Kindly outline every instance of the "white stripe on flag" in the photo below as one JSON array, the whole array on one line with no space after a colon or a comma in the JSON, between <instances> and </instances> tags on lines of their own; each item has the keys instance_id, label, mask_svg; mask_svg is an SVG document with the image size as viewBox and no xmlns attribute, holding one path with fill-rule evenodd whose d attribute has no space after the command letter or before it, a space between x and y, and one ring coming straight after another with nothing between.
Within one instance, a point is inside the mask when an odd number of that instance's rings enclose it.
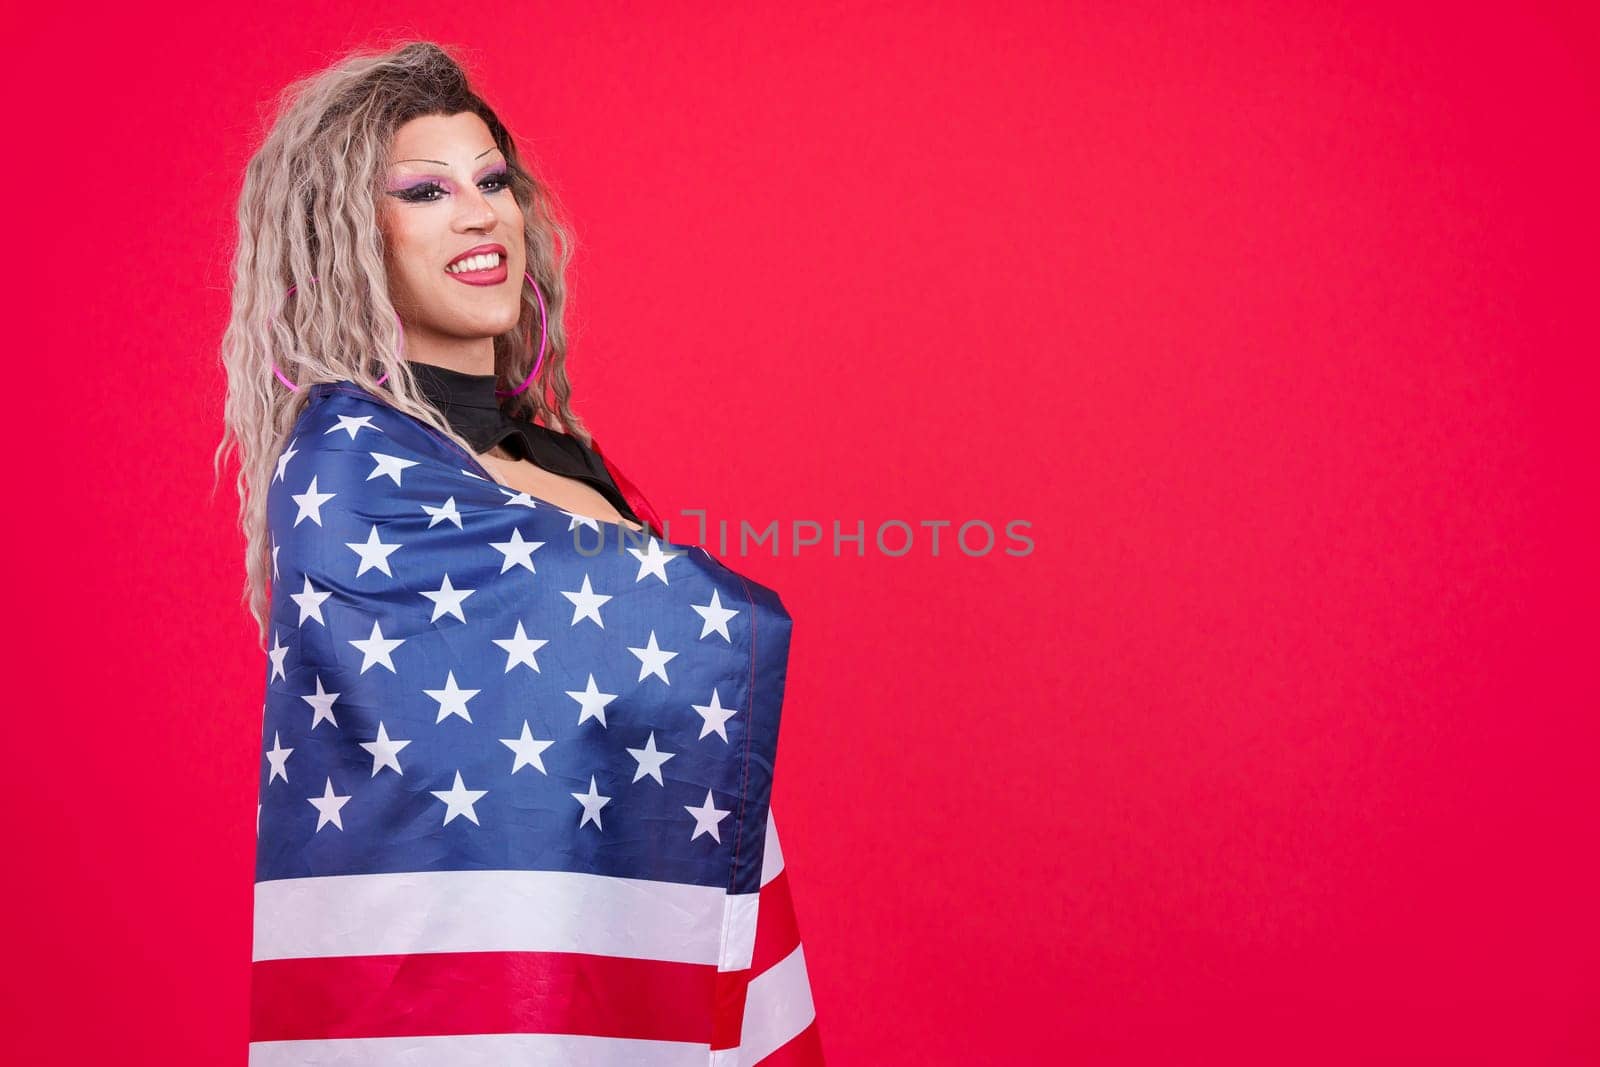
<instances>
[{"instance_id":1,"label":"white stripe on flag","mask_svg":"<svg viewBox=\"0 0 1600 1067\"><path fill-rule=\"evenodd\" d=\"M754 937L754 904L731 898L719 887L552 871L470 870L314 877L260 881L255 886L253 960L455 952L569 952L727 967L752 957Z\"/></svg>"},{"instance_id":2,"label":"white stripe on flag","mask_svg":"<svg viewBox=\"0 0 1600 1067\"><path fill-rule=\"evenodd\" d=\"M754 1065L804 1030L814 1019L815 1014L802 946L797 945L789 955L752 979L748 986L741 1038L741 1064Z\"/></svg>"},{"instance_id":3,"label":"white stripe on flag","mask_svg":"<svg viewBox=\"0 0 1600 1067\"><path fill-rule=\"evenodd\" d=\"M772 809L769 805L764 844L763 862L760 878L760 886L764 887L781 872L784 866L784 861L778 841Z\"/></svg>"},{"instance_id":4,"label":"white stripe on flag","mask_svg":"<svg viewBox=\"0 0 1600 1067\"><path fill-rule=\"evenodd\" d=\"M752 964L756 937L759 906L759 892L742 894L730 894L725 897L726 903L724 921L722 955L718 963L720 971L737 971L749 968Z\"/></svg>"}]
</instances>

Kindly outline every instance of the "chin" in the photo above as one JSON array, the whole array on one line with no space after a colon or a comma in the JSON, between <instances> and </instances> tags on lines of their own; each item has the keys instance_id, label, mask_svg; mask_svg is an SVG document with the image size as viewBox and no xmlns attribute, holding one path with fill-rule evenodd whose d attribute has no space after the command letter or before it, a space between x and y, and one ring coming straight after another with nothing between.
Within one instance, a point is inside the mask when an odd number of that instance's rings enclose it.
<instances>
[{"instance_id":1,"label":"chin","mask_svg":"<svg viewBox=\"0 0 1600 1067\"><path fill-rule=\"evenodd\" d=\"M519 319L518 315L514 313L508 316L487 319L479 318L467 321L461 331L462 335L481 336L495 336L513 331L517 327Z\"/></svg>"},{"instance_id":2,"label":"chin","mask_svg":"<svg viewBox=\"0 0 1600 1067\"><path fill-rule=\"evenodd\" d=\"M462 299L458 294L436 305L435 311L440 324L456 327L457 333L498 333L514 328L520 316L521 306L516 293L499 294L497 299L490 300L482 297Z\"/></svg>"},{"instance_id":3,"label":"chin","mask_svg":"<svg viewBox=\"0 0 1600 1067\"><path fill-rule=\"evenodd\" d=\"M513 304L507 314L498 325L493 326L491 332L498 334L512 331L517 327L520 319L520 304Z\"/></svg>"}]
</instances>

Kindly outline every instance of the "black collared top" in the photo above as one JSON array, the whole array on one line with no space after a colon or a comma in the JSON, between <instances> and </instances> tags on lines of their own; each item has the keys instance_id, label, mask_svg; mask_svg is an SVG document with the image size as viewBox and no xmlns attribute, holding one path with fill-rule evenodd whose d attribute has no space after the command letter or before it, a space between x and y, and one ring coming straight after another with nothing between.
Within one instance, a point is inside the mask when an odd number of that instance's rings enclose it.
<instances>
[{"instance_id":1,"label":"black collared top","mask_svg":"<svg viewBox=\"0 0 1600 1067\"><path fill-rule=\"evenodd\" d=\"M502 443L506 450L551 472L581 481L599 491L625 519L637 523L641 521L623 496L597 453L570 435L504 413L495 395L496 381L494 374L476 375L413 360L409 363L419 387L450 425L481 454Z\"/></svg>"}]
</instances>

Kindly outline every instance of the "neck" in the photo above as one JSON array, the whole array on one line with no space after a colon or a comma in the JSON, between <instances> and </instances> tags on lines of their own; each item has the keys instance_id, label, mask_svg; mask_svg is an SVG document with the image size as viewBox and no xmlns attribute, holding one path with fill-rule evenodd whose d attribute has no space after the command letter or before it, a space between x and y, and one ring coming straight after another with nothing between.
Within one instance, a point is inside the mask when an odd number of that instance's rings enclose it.
<instances>
[{"instance_id":1,"label":"neck","mask_svg":"<svg viewBox=\"0 0 1600 1067\"><path fill-rule=\"evenodd\" d=\"M494 339L490 337L457 338L439 335L407 326L402 350L407 359L447 368L464 374L491 375L495 373Z\"/></svg>"}]
</instances>

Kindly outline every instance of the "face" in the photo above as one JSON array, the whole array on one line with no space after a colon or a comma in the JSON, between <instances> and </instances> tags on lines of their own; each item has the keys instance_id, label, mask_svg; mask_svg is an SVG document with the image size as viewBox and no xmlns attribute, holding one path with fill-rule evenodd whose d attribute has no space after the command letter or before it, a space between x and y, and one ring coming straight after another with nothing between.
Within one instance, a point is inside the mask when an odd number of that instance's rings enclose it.
<instances>
[{"instance_id":1,"label":"face","mask_svg":"<svg viewBox=\"0 0 1600 1067\"><path fill-rule=\"evenodd\" d=\"M509 187L507 161L481 118L469 112L450 116L428 115L411 120L397 130L389 152L389 167L379 213L387 248L386 261L391 296L409 337L445 342L485 338L512 330L519 320L525 263L522 212ZM497 258L492 247L464 273L446 269L467 251L483 246L499 246Z\"/></svg>"}]
</instances>

